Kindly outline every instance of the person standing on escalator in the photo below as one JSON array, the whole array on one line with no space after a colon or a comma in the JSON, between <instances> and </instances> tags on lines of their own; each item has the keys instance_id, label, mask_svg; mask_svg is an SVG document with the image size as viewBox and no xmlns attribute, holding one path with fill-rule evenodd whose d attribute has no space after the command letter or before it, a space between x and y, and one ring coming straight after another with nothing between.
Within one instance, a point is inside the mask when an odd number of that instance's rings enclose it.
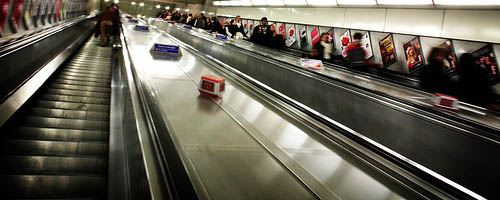
<instances>
[{"instance_id":1,"label":"person standing on escalator","mask_svg":"<svg viewBox=\"0 0 500 200\"><path fill-rule=\"evenodd\" d=\"M261 20L261 24L255 27L251 36L251 40L253 43L260 44L265 44L268 34L270 28L266 17L263 17Z\"/></svg>"},{"instance_id":2,"label":"person standing on escalator","mask_svg":"<svg viewBox=\"0 0 500 200\"><path fill-rule=\"evenodd\" d=\"M361 67L365 66L365 61L366 53L362 47L361 48L361 44L362 34L358 32L353 35L353 41L346 48L347 55L346 58L348 66L352 68L362 69Z\"/></svg>"},{"instance_id":3,"label":"person standing on escalator","mask_svg":"<svg viewBox=\"0 0 500 200\"><path fill-rule=\"evenodd\" d=\"M313 49L316 49L319 56L323 61L327 61L331 60L333 49L333 45L329 42L328 33L322 33L320 37L320 41L315 44L314 43Z\"/></svg>"},{"instance_id":4,"label":"person standing on escalator","mask_svg":"<svg viewBox=\"0 0 500 200\"><path fill-rule=\"evenodd\" d=\"M109 40L108 37L113 34L112 33L113 29L114 13L111 9L111 6L106 6L104 10L101 14L100 19L100 46L103 47L104 47L107 41L105 40Z\"/></svg>"}]
</instances>

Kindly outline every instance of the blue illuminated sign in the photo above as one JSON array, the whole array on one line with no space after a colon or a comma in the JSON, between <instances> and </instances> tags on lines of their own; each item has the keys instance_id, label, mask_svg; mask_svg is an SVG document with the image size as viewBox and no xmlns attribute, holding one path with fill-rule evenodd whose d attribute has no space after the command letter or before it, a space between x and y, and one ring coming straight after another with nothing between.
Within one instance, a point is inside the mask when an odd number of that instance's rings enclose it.
<instances>
[{"instance_id":1,"label":"blue illuminated sign","mask_svg":"<svg viewBox=\"0 0 500 200\"><path fill-rule=\"evenodd\" d=\"M226 35L222 35L218 34L216 36L217 39L227 40L227 36Z\"/></svg>"},{"instance_id":2,"label":"blue illuminated sign","mask_svg":"<svg viewBox=\"0 0 500 200\"><path fill-rule=\"evenodd\" d=\"M192 26L184 26L185 29L192 29Z\"/></svg>"},{"instance_id":3,"label":"blue illuminated sign","mask_svg":"<svg viewBox=\"0 0 500 200\"><path fill-rule=\"evenodd\" d=\"M149 31L149 27L147 26L140 25L136 25L135 28L136 30Z\"/></svg>"},{"instance_id":4,"label":"blue illuminated sign","mask_svg":"<svg viewBox=\"0 0 500 200\"><path fill-rule=\"evenodd\" d=\"M171 45L158 44L154 44L154 51L159 52L175 54L179 54L180 48L179 46Z\"/></svg>"}]
</instances>

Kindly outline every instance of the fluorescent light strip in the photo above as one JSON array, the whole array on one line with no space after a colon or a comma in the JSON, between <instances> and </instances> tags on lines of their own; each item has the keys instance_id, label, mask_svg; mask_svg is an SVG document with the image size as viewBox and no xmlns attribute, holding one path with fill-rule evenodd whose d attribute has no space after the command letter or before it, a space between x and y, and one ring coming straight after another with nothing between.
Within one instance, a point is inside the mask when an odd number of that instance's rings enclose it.
<instances>
[{"instance_id":1,"label":"fluorescent light strip","mask_svg":"<svg viewBox=\"0 0 500 200\"><path fill-rule=\"evenodd\" d=\"M267 5L266 1L264 0L250 0L252 1L252 5L256 6L260 6Z\"/></svg>"},{"instance_id":2,"label":"fluorescent light strip","mask_svg":"<svg viewBox=\"0 0 500 200\"><path fill-rule=\"evenodd\" d=\"M306 0L284 0L284 4L287 5L307 5Z\"/></svg>"},{"instance_id":3,"label":"fluorescent light strip","mask_svg":"<svg viewBox=\"0 0 500 200\"><path fill-rule=\"evenodd\" d=\"M434 3L437 5L444 5L469 6L485 6L500 5L500 0L434 0Z\"/></svg>"},{"instance_id":4,"label":"fluorescent light strip","mask_svg":"<svg viewBox=\"0 0 500 200\"><path fill-rule=\"evenodd\" d=\"M213 5L215 6L219 6L222 5L220 1L213 1Z\"/></svg>"},{"instance_id":5,"label":"fluorescent light strip","mask_svg":"<svg viewBox=\"0 0 500 200\"><path fill-rule=\"evenodd\" d=\"M308 5L313 6L337 6L336 1L332 0L306 0Z\"/></svg>"},{"instance_id":6,"label":"fluorescent light strip","mask_svg":"<svg viewBox=\"0 0 500 200\"><path fill-rule=\"evenodd\" d=\"M377 3L380 5L431 5L433 4L432 0L377 0Z\"/></svg>"},{"instance_id":7,"label":"fluorescent light strip","mask_svg":"<svg viewBox=\"0 0 500 200\"><path fill-rule=\"evenodd\" d=\"M241 7L242 6L252 6L252 2L251 4L250 0L240 0Z\"/></svg>"},{"instance_id":8,"label":"fluorescent light strip","mask_svg":"<svg viewBox=\"0 0 500 200\"><path fill-rule=\"evenodd\" d=\"M337 0L338 4L341 5L376 5L376 4L375 0Z\"/></svg>"},{"instance_id":9,"label":"fluorescent light strip","mask_svg":"<svg viewBox=\"0 0 500 200\"><path fill-rule=\"evenodd\" d=\"M272 6L280 6L284 5L283 0L266 0L266 4Z\"/></svg>"}]
</instances>

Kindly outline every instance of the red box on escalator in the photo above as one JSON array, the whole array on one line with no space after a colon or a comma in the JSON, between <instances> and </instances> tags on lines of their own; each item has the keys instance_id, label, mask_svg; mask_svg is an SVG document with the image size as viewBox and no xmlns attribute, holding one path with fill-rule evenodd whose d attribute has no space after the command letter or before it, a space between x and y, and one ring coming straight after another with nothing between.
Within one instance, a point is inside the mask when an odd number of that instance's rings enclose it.
<instances>
[{"instance_id":1,"label":"red box on escalator","mask_svg":"<svg viewBox=\"0 0 500 200\"><path fill-rule=\"evenodd\" d=\"M214 75L206 75L201 77L201 80L199 84L199 91L202 95L203 94L215 97L221 97L225 89L225 79Z\"/></svg>"}]
</instances>

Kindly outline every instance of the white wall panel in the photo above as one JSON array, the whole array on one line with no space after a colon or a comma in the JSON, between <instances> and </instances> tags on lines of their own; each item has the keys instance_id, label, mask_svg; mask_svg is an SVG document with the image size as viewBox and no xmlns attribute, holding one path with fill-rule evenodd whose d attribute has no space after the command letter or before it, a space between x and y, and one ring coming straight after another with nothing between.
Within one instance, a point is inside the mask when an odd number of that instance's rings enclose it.
<instances>
[{"instance_id":1,"label":"white wall panel","mask_svg":"<svg viewBox=\"0 0 500 200\"><path fill-rule=\"evenodd\" d=\"M279 21L290 21L291 16L290 11L292 9L288 8L272 8L271 10L270 8L270 12L269 16L266 16L270 19L268 20Z\"/></svg>"},{"instance_id":2,"label":"white wall panel","mask_svg":"<svg viewBox=\"0 0 500 200\"><path fill-rule=\"evenodd\" d=\"M385 20L386 14L386 9L371 9L351 8L346 8L345 22L344 27L348 28L359 29L365 29L370 30L383 31L384 27Z\"/></svg>"},{"instance_id":3,"label":"white wall panel","mask_svg":"<svg viewBox=\"0 0 500 200\"><path fill-rule=\"evenodd\" d=\"M291 8L290 16L286 22L294 22L308 24L313 24L314 20L314 13L315 9L313 8Z\"/></svg>"},{"instance_id":4,"label":"white wall panel","mask_svg":"<svg viewBox=\"0 0 500 200\"><path fill-rule=\"evenodd\" d=\"M314 24L324 26L344 27L345 8L315 8L314 19Z\"/></svg>"},{"instance_id":5,"label":"white wall panel","mask_svg":"<svg viewBox=\"0 0 500 200\"><path fill-rule=\"evenodd\" d=\"M493 42L500 43L500 11L468 10L446 10L444 20L442 32L441 36L446 37L475 40L480 41L488 41Z\"/></svg>"},{"instance_id":6,"label":"white wall panel","mask_svg":"<svg viewBox=\"0 0 500 200\"><path fill-rule=\"evenodd\" d=\"M414 9L387 9L387 15L386 22L384 31L388 32L392 32L414 34L424 35L431 36L440 36L441 32L443 15L444 15L444 10L436 10Z\"/></svg>"}]
</instances>

